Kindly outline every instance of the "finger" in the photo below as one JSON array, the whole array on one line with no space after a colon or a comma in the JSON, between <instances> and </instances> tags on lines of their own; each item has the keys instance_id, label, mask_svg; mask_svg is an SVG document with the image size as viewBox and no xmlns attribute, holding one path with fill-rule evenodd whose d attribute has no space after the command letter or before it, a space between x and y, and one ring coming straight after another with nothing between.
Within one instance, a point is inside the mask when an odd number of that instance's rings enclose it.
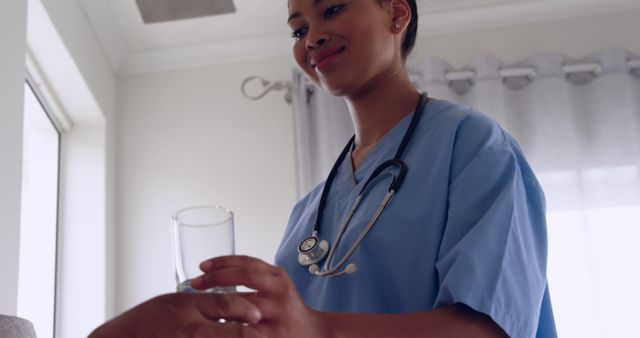
<instances>
[{"instance_id":1,"label":"finger","mask_svg":"<svg viewBox=\"0 0 640 338\"><path fill-rule=\"evenodd\" d=\"M267 336L259 331L258 329L251 325L245 325L241 323L226 323L222 324L218 323L213 323L209 326L204 326L205 331L198 331L202 333L202 335L195 334L195 337L232 337L255 338L266 338Z\"/></svg>"},{"instance_id":2,"label":"finger","mask_svg":"<svg viewBox=\"0 0 640 338\"><path fill-rule=\"evenodd\" d=\"M270 273L276 273L278 268L261 260L253 257L247 256L237 256L226 256L218 257L205 261L200 264L200 269L204 272L208 272L221 269L232 267L238 267L243 266L263 270Z\"/></svg>"},{"instance_id":3,"label":"finger","mask_svg":"<svg viewBox=\"0 0 640 338\"><path fill-rule=\"evenodd\" d=\"M257 269L253 269L249 267L234 267L220 270L215 270L198 277L191 282L191 286L197 289L205 289L215 287L219 287L243 285L252 289L256 290L260 293L275 295L281 294L286 291L289 286L288 281L283 277L284 273L280 271L274 274Z\"/></svg>"},{"instance_id":4,"label":"finger","mask_svg":"<svg viewBox=\"0 0 640 338\"><path fill-rule=\"evenodd\" d=\"M259 307L247 299L243 297L230 294L193 294L197 300L196 308L204 317L217 323L219 319L223 319L231 321L254 324L259 322L262 317Z\"/></svg>"},{"instance_id":5,"label":"finger","mask_svg":"<svg viewBox=\"0 0 640 338\"><path fill-rule=\"evenodd\" d=\"M260 323L266 322L282 318L283 310L282 302L279 301L279 298L274 299L274 298L257 295L252 295L248 296L245 296L245 298L256 306L260 310L261 316Z\"/></svg>"},{"instance_id":6,"label":"finger","mask_svg":"<svg viewBox=\"0 0 640 338\"><path fill-rule=\"evenodd\" d=\"M261 314L261 318L260 322L276 319L281 317L282 313L282 305L279 301L272 298L263 296L256 292L245 292L241 293L236 293L235 295L243 298L249 301L255 305L259 308Z\"/></svg>"}]
</instances>

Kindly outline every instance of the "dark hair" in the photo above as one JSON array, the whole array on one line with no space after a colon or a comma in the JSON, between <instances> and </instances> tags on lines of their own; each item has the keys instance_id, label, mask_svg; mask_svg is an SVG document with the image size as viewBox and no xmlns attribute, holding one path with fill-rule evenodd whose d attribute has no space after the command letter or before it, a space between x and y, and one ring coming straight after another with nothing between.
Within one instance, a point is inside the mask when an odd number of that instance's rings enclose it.
<instances>
[{"instance_id":1,"label":"dark hair","mask_svg":"<svg viewBox=\"0 0 640 338\"><path fill-rule=\"evenodd\" d=\"M401 51L403 59L406 59L413 49L416 41L417 32L418 24L418 13L417 9L416 0L407 0L408 3L411 9L411 18L405 34L403 42Z\"/></svg>"}]
</instances>

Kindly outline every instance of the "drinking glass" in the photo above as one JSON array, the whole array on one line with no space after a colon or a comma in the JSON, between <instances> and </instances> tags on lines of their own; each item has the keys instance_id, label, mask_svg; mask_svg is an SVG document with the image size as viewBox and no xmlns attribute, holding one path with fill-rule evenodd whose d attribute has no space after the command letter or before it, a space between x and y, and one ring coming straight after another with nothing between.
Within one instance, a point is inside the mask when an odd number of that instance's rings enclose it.
<instances>
[{"instance_id":1,"label":"drinking glass","mask_svg":"<svg viewBox=\"0 0 640 338\"><path fill-rule=\"evenodd\" d=\"M171 218L173 230L175 265L178 292L198 292L191 287L190 281L203 273L199 268L201 262L215 257L235 254L233 213L228 209L217 206L198 206L178 210ZM231 287L214 287L204 291L211 293L235 293L235 287Z\"/></svg>"}]
</instances>

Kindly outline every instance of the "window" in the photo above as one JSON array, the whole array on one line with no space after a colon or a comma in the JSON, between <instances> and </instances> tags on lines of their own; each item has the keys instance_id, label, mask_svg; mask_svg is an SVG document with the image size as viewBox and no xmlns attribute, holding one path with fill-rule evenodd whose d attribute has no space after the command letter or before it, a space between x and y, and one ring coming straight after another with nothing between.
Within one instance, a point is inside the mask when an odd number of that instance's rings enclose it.
<instances>
[{"instance_id":1,"label":"window","mask_svg":"<svg viewBox=\"0 0 640 338\"><path fill-rule=\"evenodd\" d=\"M559 336L588 338L607 337L639 337L640 331L634 323L640 298L637 285L640 285L640 271L627 263L640 256L640 250L636 243L640 233L639 223L640 213L640 166L630 165L587 168L579 170L545 173L539 175L548 197L551 208L547 214L549 238L549 256L548 275L551 295Z\"/></svg>"},{"instance_id":2,"label":"window","mask_svg":"<svg viewBox=\"0 0 640 338\"><path fill-rule=\"evenodd\" d=\"M54 336L56 287L56 267L57 245L59 165L60 133L47 112L46 107L33 89L28 80L25 84L22 197L18 302L18 316L29 319L33 324L38 338L49 338Z\"/></svg>"}]
</instances>

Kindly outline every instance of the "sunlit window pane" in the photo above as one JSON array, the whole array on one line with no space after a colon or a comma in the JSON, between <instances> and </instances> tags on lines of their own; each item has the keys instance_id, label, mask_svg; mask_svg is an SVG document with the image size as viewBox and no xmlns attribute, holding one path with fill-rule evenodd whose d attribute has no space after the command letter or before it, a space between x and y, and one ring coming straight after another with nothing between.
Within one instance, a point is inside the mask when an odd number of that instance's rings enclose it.
<instances>
[{"instance_id":1,"label":"sunlit window pane","mask_svg":"<svg viewBox=\"0 0 640 338\"><path fill-rule=\"evenodd\" d=\"M57 220L58 190L59 134L31 89L29 85L25 85L22 200L20 247L19 287L18 292L18 315L31 321L39 338L49 338L54 336Z\"/></svg>"},{"instance_id":2,"label":"sunlit window pane","mask_svg":"<svg viewBox=\"0 0 640 338\"><path fill-rule=\"evenodd\" d=\"M637 316L637 305L640 301L640 269L630 265L640 254L640 247L636 244L640 234L640 168L636 166L612 166L561 172L542 173L540 177L549 203L548 223L549 243L548 275L559 337L580 337L585 338L616 337L623 338L640 337L640 328L633 324Z\"/></svg>"}]
</instances>

